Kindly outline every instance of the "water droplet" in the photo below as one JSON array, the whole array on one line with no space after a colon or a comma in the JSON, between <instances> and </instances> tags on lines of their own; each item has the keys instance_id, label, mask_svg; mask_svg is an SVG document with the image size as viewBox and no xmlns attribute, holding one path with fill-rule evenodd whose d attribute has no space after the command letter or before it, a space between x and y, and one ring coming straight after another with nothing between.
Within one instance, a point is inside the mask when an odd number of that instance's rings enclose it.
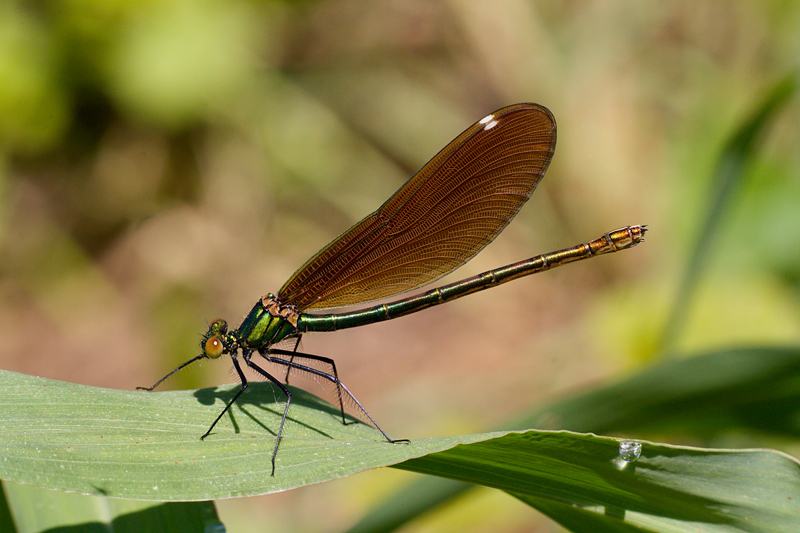
<instances>
[{"instance_id":1,"label":"water droplet","mask_svg":"<svg viewBox=\"0 0 800 533\"><path fill-rule=\"evenodd\" d=\"M621 441L619 447L619 455L621 459L628 463L634 462L638 460L641 454L642 448L642 444L635 441Z\"/></svg>"}]
</instances>

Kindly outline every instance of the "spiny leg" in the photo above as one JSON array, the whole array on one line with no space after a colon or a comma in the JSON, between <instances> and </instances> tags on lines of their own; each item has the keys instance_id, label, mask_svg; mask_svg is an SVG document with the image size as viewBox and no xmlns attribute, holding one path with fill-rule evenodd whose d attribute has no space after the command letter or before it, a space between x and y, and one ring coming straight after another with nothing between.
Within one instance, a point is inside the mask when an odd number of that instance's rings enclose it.
<instances>
[{"instance_id":1,"label":"spiny leg","mask_svg":"<svg viewBox=\"0 0 800 533\"><path fill-rule=\"evenodd\" d=\"M202 440L209 435L215 426L222 417L245 390L248 386L248 382L239 364L236 353L231 353L231 358L235 369L241 381L241 387L229 402L228 402L223 410L214 421L209 428L200 438Z\"/></svg>"},{"instance_id":2,"label":"spiny leg","mask_svg":"<svg viewBox=\"0 0 800 533\"><path fill-rule=\"evenodd\" d=\"M287 366L313 374L328 380L336 385L338 390L343 391L354 403L368 419L371 423L384 437L389 443L410 442L410 439L391 439L382 429L362 405L342 382L335 376L314 368L294 362L293 357L288 360L277 357L272 357L271 354L306 357L313 360L328 361L333 365L333 360L315 355L276 349L271 349L259 352L266 360L273 363Z\"/></svg>"},{"instance_id":3,"label":"spiny leg","mask_svg":"<svg viewBox=\"0 0 800 533\"><path fill-rule=\"evenodd\" d=\"M290 351L296 353L299 347L301 339L301 336L298 336L295 344L292 350ZM285 377L285 383L288 384L289 382L289 377L290 371L292 367L291 366L287 366ZM292 361L294 357L293 354L290 358L290 361Z\"/></svg>"},{"instance_id":4,"label":"spiny leg","mask_svg":"<svg viewBox=\"0 0 800 533\"><path fill-rule=\"evenodd\" d=\"M141 390L152 391L160 384L174 374L180 370L193 363L207 357L205 354L201 354L184 363L170 372L159 380L151 387L136 387L137 390Z\"/></svg>"},{"instance_id":5,"label":"spiny leg","mask_svg":"<svg viewBox=\"0 0 800 533\"><path fill-rule=\"evenodd\" d=\"M287 367L286 376L286 382L288 385L288 377L289 373L292 368L305 369L304 366L294 362L295 356L299 356L326 364L331 368L333 379L327 378L336 384L337 399L340 405L340 409L342 417L342 421L344 425L348 424L346 420L342 394L342 384L338 377L338 374L334 360L327 357L297 352L297 348L299 344L299 340L292 351L274 348L268 349L268 355L264 357L271 361L269 355L275 354L289 356L289 360L282 360ZM331 376L327 372L322 375ZM363 408L359 403L359 407Z\"/></svg>"},{"instance_id":6,"label":"spiny leg","mask_svg":"<svg viewBox=\"0 0 800 533\"><path fill-rule=\"evenodd\" d=\"M276 458L284 427L292 397L291 393L288 388L277 379L253 362L251 360L251 352L245 352L243 357L247 365L252 369L268 379L279 387L286 396L287 399L278 432L277 433L276 440L271 460L272 466L271 476L274 476ZM236 364L238 373L243 377L241 371Z\"/></svg>"}]
</instances>

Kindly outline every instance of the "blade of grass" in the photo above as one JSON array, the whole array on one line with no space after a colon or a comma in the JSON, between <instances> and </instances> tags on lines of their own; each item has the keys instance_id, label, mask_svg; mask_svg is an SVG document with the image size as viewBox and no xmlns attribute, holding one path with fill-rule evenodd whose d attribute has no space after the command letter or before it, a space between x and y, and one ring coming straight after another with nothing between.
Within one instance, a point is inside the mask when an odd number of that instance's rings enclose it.
<instances>
[{"instance_id":1,"label":"blade of grass","mask_svg":"<svg viewBox=\"0 0 800 533\"><path fill-rule=\"evenodd\" d=\"M641 458L629 464L619 457L619 442L615 439L564 432L527 431L453 448L400 463L398 468L501 489L531 504L541 498L551 510L551 504L560 504L559 522L572 523L575 531L625 531L618 526L625 524L646 531L672 532L795 531L800 519L800 507L795 503L800 495L800 464L788 455L766 450L707 450L643 442Z\"/></svg>"},{"instance_id":2,"label":"blade of grass","mask_svg":"<svg viewBox=\"0 0 800 533\"><path fill-rule=\"evenodd\" d=\"M0 495L1 499L0 504L0 531L15 533L17 532L8 503L8 498L4 489L5 482L0 482Z\"/></svg>"},{"instance_id":3,"label":"blade of grass","mask_svg":"<svg viewBox=\"0 0 800 533\"><path fill-rule=\"evenodd\" d=\"M647 369L616 384L557 402L524 419L509 423L508 427L517 429L532 427L547 429L563 428L581 432L608 433L628 432L638 434L645 432L680 433L704 440L733 429L765 432L779 437L796 438L800 435L800 427L797 423L800 412L800 346L722 349L693 357L673 359Z\"/></svg>"},{"instance_id":4,"label":"blade of grass","mask_svg":"<svg viewBox=\"0 0 800 533\"><path fill-rule=\"evenodd\" d=\"M0 428L0 452L5 460L0 463L0 479L65 491L122 498L167 501L203 500L263 494L325 481L451 447L457 444L490 438L493 434L421 439L409 443L387 443L374 428L355 423L343 425L337 409L301 389L292 389L293 400L277 459L275 477L270 476L275 433L283 408L283 399L269 383L252 383L244 396L204 441L199 438L222 409L223 403L234 394L239 385L193 391L144 392L111 390L42 379L0 370Z\"/></svg>"},{"instance_id":5,"label":"blade of grass","mask_svg":"<svg viewBox=\"0 0 800 533\"><path fill-rule=\"evenodd\" d=\"M800 474L795 461L776 452L760 451L736 452L675 447L646 443L644 456L632 467L620 462L617 439L563 432L531 431L520 433L497 433L416 440L407 445L393 445L377 439L374 430L360 424L341 425L336 409L299 390L294 390L296 401L275 478L270 477L271 438L265 436L278 422L282 411L269 384L260 383L225 423L231 433L216 432L203 442L197 436L237 386L217 390L181 391L153 394L87 387L0 371L0 384L5 392L0 411L0 446L5 460L0 464L0 478L63 490L125 498L168 501L209 499L261 494L336 478L369 468L395 464L400 468L481 484L521 495L563 502L595 512L598 506L625 509L633 520L677 520L682 524L711 523L724 517L732 521L746 515L750 523L775 525L775 514L798 520L797 511L783 508L787 499L800 499ZM746 495L760 495L745 506Z\"/></svg>"},{"instance_id":6,"label":"blade of grass","mask_svg":"<svg viewBox=\"0 0 800 533\"><path fill-rule=\"evenodd\" d=\"M519 429L530 427L547 428L562 428L580 432L641 434L645 431L663 434L678 430L687 435L703 438L735 428L765 431L778 436L798 437L800 429L796 422L800 417L800 347L765 347L721 350L687 358L676 358L647 369L618 383L556 402L523 419L507 422L504 427ZM451 500L472 486L463 482L421 479L403 488L367 513L349 532L390 531Z\"/></svg>"},{"instance_id":7,"label":"blade of grass","mask_svg":"<svg viewBox=\"0 0 800 533\"><path fill-rule=\"evenodd\" d=\"M799 72L792 72L773 86L763 100L747 120L743 122L726 144L721 153L711 180L711 193L705 220L700 226L699 235L687 262L686 270L677 291L676 299L660 340L660 352L670 351L684 326L691 300L699 279L712 250L712 245L720 226L722 219L747 176L747 170L761 144L765 132L773 120L796 92Z\"/></svg>"},{"instance_id":8,"label":"blade of grass","mask_svg":"<svg viewBox=\"0 0 800 533\"><path fill-rule=\"evenodd\" d=\"M224 531L212 502L180 502L164 503L115 499L96 496L89 496L42 489L38 487L5 483L5 490L8 496L18 529L1 530L22 533L34 533L57 530L106 533L110 531L117 533L139 533L143 531L154 531L192 533L210 533L216 531Z\"/></svg>"}]
</instances>

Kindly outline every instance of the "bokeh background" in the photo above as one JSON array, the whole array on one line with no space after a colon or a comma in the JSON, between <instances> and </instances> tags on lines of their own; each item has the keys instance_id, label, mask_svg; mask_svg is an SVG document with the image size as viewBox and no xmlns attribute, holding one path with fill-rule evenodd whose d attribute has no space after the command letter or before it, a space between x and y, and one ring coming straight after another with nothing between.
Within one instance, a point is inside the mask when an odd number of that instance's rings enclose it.
<instances>
[{"instance_id":1,"label":"bokeh background","mask_svg":"<svg viewBox=\"0 0 800 533\"><path fill-rule=\"evenodd\" d=\"M218 315L236 324L264 292L275 291L310 255L388 198L411 174L471 123L502 106L528 100L549 106L559 122L559 140L553 164L534 197L498 239L451 280L594 238L621 225L647 223L647 243L631 251L565 267L389 323L303 338L305 351L335 358L342 379L390 434L413 438L501 429L503 421L553 399L614 381L662 358L726 346L800 343L800 110L793 100L772 125L722 223L692 303L682 310L685 325L665 349L661 336L714 189L710 180L724 143L775 83L797 66L800 55L800 4L782 1L679 1L675 2L355 0L327 1L206 0L10 2L0 4L0 321L4 325L0 368L62 380L123 390L149 384L198 352L199 333ZM416 475L387 469L282 494L218 502L219 515L231 531L333 531L345 528ZM556 531L558 527L504 493L478 489L408 527L407 531ZM229 362L215 362L181 373L167 384L175 388L204 387L232 381Z\"/></svg>"}]
</instances>

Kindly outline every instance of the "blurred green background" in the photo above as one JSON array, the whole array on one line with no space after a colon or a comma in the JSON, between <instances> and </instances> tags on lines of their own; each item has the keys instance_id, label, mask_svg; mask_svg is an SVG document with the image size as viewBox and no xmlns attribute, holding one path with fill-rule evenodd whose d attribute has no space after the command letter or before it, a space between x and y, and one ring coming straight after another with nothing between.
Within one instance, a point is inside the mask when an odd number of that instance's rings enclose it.
<instances>
[{"instance_id":1,"label":"blurred green background","mask_svg":"<svg viewBox=\"0 0 800 533\"><path fill-rule=\"evenodd\" d=\"M0 355L1 368L90 385L127 389L149 384L198 352L199 333L218 315L236 324L264 292L275 291L315 251L388 198L411 174L471 123L502 106L527 100L548 106L559 121L559 142L551 168L531 201L497 241L450 280L588 240L625 224L649 224L648 242L632 251L577 264L389 323L303 338L305 351L335 358L342 379L391 435L412 438L483 431L546 401L619 379L660 358L724 346L800 343L800 109L795 98L771 126L743 184L719 221L721 228L680 328L665 350L660 340L714 189L710 178L725 142L776 82L797 66L800 55L800 4L792 2L523 2L392 0L274 2L253 0L153 1L66 0L58 2L3 2L0 11L0 323L7 324ZM218 502L220 516L231 531L326 531L346 528L377 502L415 475L383 469L340 481L264 497ZM504 493L481 489L407 529L555 531L558 527ZM172 378L171 388L206 387L233 380L228 363L208 364Z\"/></svg>"}]
</instances>

